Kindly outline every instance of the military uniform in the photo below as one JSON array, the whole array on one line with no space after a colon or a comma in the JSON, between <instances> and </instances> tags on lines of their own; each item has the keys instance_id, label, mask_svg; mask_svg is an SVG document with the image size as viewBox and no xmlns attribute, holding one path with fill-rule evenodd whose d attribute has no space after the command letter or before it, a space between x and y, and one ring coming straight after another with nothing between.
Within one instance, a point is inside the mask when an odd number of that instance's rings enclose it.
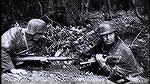
<instances>
[{"instance_id":1,"label":"military uniform","mask_svg":"<svg viewBox=\"0 0 150 84\"><path fill-rule=\"evenodd\" d=\"M13 58L17 56L15 55L21 52L21 51L29 49L28 52L29 50L28 54L32 53L36 53L36 55L41 55L45 53L46 53L46 47L44 45L40 44L36 44L36 43L30 40L33 38L28 38L27 32L26 34L25 32L25 28L18 27L14 27L10 29L1 36L2 43L1 44L1 48L2 46L1 50L2 54L1 53L2 58L1 56L2 60L1 58L2 62L2 67L3 71L9 70L15 68L15 67L14 63Z\"/></svg>"},{"instance_id":2,"label":"military uniform","mask_svg":"<svg viewBox=\"0 0 150 84\"><path fill-rule=\"evenodd\" d=\"M88 57L89 59L92 55L93 56L97 54L103 54L103 57L106 58L107 58L106 63L110 68L111 66L111 68L113 72L108 71L103 69L98 63L99 62L91 63L91 66L88 66L89 70L96 74L105 75L109 76L110 75L109 73L115 74L118 73L120 75L125 76L134 75L138 75L142 73L144 68L140 67L133 54L129 47L118 37L116 37L116 41L111 45L107 46L105 45L101 42L98 44L87 53L86 54L84 57ZM114 59L117 58L119 59Z\"/></svg>"}]
</instances>

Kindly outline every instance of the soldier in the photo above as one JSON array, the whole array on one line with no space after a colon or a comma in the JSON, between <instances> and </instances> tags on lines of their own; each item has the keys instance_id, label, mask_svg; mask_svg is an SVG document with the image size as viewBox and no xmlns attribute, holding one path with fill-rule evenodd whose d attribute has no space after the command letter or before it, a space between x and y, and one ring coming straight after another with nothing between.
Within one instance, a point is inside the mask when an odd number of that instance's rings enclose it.
<instances>
[{"instance_id":1,"label":"soldier","mask_svg":"<svg viewBox=\"0 0 150 84\"><path fill-rule=\"evenodd\" d=\"M1 36L2 43L1 43L2 61L2 71L5 72L9 71L14 72L20 73L25 71L24 70L18 69L16 69L16 62L14 62L13 58L18 57L16 56L21 56L21 54L30 54L39 55L43 55L47 53L46 46L46 41L48 41L47 37L46 39L46 35L47 29L46 24L43 20L37 19L31 19L28 23L27 28L15 27L11 28L7 31Z\"/></svg>"},{"instance_id":2,"label":"soldier","mask_svg":"<svg viewBox=\"0 0 150 84\"><path fill-rule=\"evenodd\" d=\"M130 77L136 77L143 73L143 68L141 68L134 57L133 53L132 52L128 46L117 36L113 24L110 22L106 21L102 23L96 28L96 31L100 37L100 42L88 52L92 54L86 54L92 56L91 59L88 60L91 61L95 60L97 62L92 63L90 68L92 71L93 72L97 74L102 74L110 77L116 75L116 74L122 76L122 77L126 77L130 79L132 78Z\"/></svg>"}]
</instances>

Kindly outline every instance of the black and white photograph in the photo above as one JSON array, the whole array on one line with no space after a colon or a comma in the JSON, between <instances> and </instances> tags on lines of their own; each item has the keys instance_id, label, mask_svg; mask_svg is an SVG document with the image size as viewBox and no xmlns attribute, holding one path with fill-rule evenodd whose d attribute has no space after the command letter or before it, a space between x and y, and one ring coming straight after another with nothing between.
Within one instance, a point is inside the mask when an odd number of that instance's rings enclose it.
<instances>
[{"instance_id":1,"label":"black and white photograph","mask_svg":"<svg viewBox=\"0 0 150 84\"><path fill-rule=\"evenodd\" d=\"M1 84L149 84L149 64L150 66L149 43L150 36L149 27L149 4L148 0L2 0L1 3Z\"/></svg>"}]
</instances>

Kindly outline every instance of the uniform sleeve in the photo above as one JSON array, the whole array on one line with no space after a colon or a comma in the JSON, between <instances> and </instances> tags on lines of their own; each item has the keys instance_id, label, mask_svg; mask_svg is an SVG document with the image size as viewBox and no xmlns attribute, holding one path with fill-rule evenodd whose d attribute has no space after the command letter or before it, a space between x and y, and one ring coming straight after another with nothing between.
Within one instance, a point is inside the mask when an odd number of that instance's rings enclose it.
<instances>
[{"instance_id":1,"label":"uniform sleeve","mask_svg":"<svg viewBox=\"0 0 150 84\"><path fill-rule=\"evenodd\" d=\"M115 68L117 72L118 72L126 76L131 75L132 74L137 75L143 72L142 66L141 68L140 66L134 57L134 56L130 49L129 48L126 50L122 50L121 55L122 57Z\"/></svg>"},{"instance_id":2,"label":"uniform sleeve","mask_svg":"<svg viewBox=\"0 0 150 84\"><path fill-rule=\"evenodd\" d=\"M11 57L13 53L13 51L15 48L16 39L15 38L16 35L18 30L20 29L18 28L12 28L10 29L1 36L1 54L2 58L1 56L2 67L2 71L4 72L13 68L15 68L13 62L12 61L12 57Z\"/></svg>"},{"instance_id":3,"label":"uniform sleeve","mask_svg":"<svg viewBox=\"0 0 150 84\"><path fill-rule=\"evenodd\" d=\"M2 59L2 71L4 72L9 70L15 68L10 56L8 52L2 49L1 52L2 56L1 61Z\"/></svg>"}]
</instances>

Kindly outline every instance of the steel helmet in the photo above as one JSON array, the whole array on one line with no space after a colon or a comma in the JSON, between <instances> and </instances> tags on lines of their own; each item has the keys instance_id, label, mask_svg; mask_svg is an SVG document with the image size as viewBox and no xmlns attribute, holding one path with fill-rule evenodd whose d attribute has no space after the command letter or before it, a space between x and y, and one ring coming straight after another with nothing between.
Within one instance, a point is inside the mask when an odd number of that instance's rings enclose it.
<instances>
[{"instance_id":1,"label":"steel helmet","mask_svg":"<svg viewBox=\"0 0 150 84\"><path fill-rule=\"evenodd\" d=\"M103 35L111 33L115 31L116 31L113 24L111 22L105 21L103 22L97 26L96 31L97 33L98 31L99 35Z\"/></svg>"},{"instance_id":2,"label":"steel helmet","mask_svg":"<svg viewBox=\"0 0 150 84\"><path fill-rule=\"evenodd\" d=\"M26 31L28 34L32 34L32 35L36 33L46 33L47 32L46 28L47 30L46 25L46 24L43 20L39 19L31 19L28 23L26 30Z\"/></svg>"}]
</instances>

